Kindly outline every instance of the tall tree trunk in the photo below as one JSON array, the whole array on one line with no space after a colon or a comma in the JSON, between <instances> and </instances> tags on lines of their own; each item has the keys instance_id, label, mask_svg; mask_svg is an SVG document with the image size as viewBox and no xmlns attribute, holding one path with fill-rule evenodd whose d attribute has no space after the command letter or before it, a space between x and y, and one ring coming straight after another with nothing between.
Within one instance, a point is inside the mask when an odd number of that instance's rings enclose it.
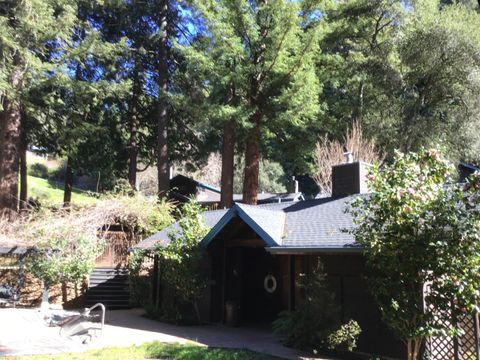
<instances>
[{"instance_id":1,"label":"tall tree trunk","mask_svg":"<svg viewBox=\"0 0 480 360\"><path fill-rule=\"evenodd\" d=\"M159 89L157 109L158 126L157 143L157 162L158 184L158 195L164 198L169 190L169 170L168 147L168 119L167 108L168 104L166 98L167 94L168 74L168 61L167 26L168 0L159 0L159 12L160 16L159 25L160 31L158 49L158 89Z\"/></svg>"},{"instance_id":2,"label":"tall tree trunk","mask_svg":"<svg viewBox=\"0 0 480 360\"><path fill-rule=\"evenodd\" d=\"M128 146L129 154L129 168L128 175L129 183L133 189L136 189L137 171L138 142L137 138L138 124L138 98L140 90L138 75L138 71L136 68L134 71L134 81L132 91L131 107L130 120L130 131L129 148Z\"/></svg>"},{"instance_id":3,"label":"tall tree trunk","mask_svg":"<svg viewBox=\"0 0 480 360\"><path fill-rule=\"evenodd\" d=\"M363 81L359 86L358 92L357 107L355 119L359 125L360 124L361 124L363 119L364 101L364 89L365 87Z\"/></svg>"},{"instance_id":4,"label":"tall tree trunk","mask_svg":"<svg viewBox=\"0 0 480 360\"><path fill-rule=\"evenodd\" d=\"M28 146L27 142L25 120L25 115L22 111L22 129L20 147L20 205L19 203L20 210L26 210L28 207L27 172L27 146Z\"/></svg>"},{"instance_id":5,"label":"tall tree trunk","mask_svg":"<svg viewBox=\"0 0 480 360\"><path fill-rule=\"evenodd\" d=\"M67 160L65 176L64 191L63 207L66 208L70 207L71 203L72 192L73 186L74 174L73 176L72 160L70 156L68 156Z\"/></svg>"},{"instance_id":6,"label":"tall tree trunk","mask_svg":"<svg viewBox=\"0 0 480 360\"><path fill-rule=\"evenodd\" d=\"M19 164L19 151L21 135L21 109L19 100L13 100L4 98L4 111L0 119L0 133L1 137L0 146L2 147L0 161L0 217L5 217L12 221L16 218L18 207L18 186ZM13 71L10 81L13 87L17 89L21 89L22 79L22 72L17 69ZM16 60L17 65L20 65L19 60Z\"/></svg>"},{"instance_id":7,"label":"tall tree trunk","mask_svg":"<svg viewBox=\"0 0 480 360\"><path fill-rule=\"evenodd\" d=\"M259 114L254 114L254 121L251 121L256 125L249 131L246 144L245 157L244 182L243 185L243 203L250 204L257 204L257 195L259 184L260 147L260 131Z\"/></svg>"},{"instance_id":8,"label":"tall tree trunk","mask_svg":"<svg viewBox=\"0 0 480 360\"><path fill-rule=\"evenodd\" d=\"M257 196L259 185L260 148L261 128L261 123L262 115L261 111L263 103L261 95L263 76L262 72L255 72L251 78L250 89L250 104L255 110L249 120L252 127L249 131L246 143L245 156L244 181L243 186L243 203L250 204L257 204ZM253 65L258 68L264 61L264 52L266 48L265 39L268 33L266 27L261 27L260 32L262 39L260 43L260 50L253 56Z\"/></svg>"},{"instance_id":9,"label":"tall tree trunk","mask_svg":"<svg viewBox=\"0 0 480 360\"><path fill-rule=\"evenodd\" d=\"M62 302L62 304L64 307L68 300L68 286L66 281L62 281L61 284Z\"/></svg>"},{"instance_id":10,"label":"tall tree trunk","mask_svg":"<svg viewBox=\"0 0 480 360\"><path fill-rule=\"evenodd\" d=\"M42 300L40 308L40 309L44 315L45 314L48 312L49 308L49 286L48 282L44 281L43 280L43 285Z\"/></svg>"},{"instance_id":11,"label":"tall tree trunk","mask_svg":"<svg viewBox=\"0 0 480 360\"><path fill-rule=\"evenodd\" d=\"M220 206L223 208L229 208L233 206L233 191L234 169L234 159L235 137L235 127L234 123L232 120L225 122L223 130L222 160L221 181L221 197Z\"/></svg>"},{"instance_id":12,"label":"tall tree trunk","mask_svg":"<svg viewBox=\"0 0 480 360\"><path fill-rule=\"evenodd\" d=\"M0 180L2 177L2 172L3 170L1 164L3 163L3 141L5 134L5 127L6 123L5 118L6 114L4 110L0 110L0 139L2 142L0 142ZM0 109L5 109L6 103L5 98L0 98L1 101L0 106L1 104Z\"/></svg>"},{"instance_id":13,"label":"tall tree trunk","mask_svg":"<svg viewBox=\"0 0 480 360\"><path fill-rule=\"evenodd\" d=\"M418 338L416 339L408 339L406 343L407 351L407 359L410 360L417 360L420 354L420 351L423 340Z\"/></svg>"},{"instance_id":14,"label":"tall tree trunk","mask_svg":"<svg viewBox=\"0 0 480 360\"><path fill-rule=\"evenodd\" d=\"M64 190L63 207L68 209L71 205L71 202L73 186L74 177L73 170L72 158L70 154L67 156L67 160L65 172ZM75 76L75 80L78 82L82 81L82 71L80 62L77 62L76 67ZM67 119L67 126L73 126L72 119ZM85 35L83 30L81 30L82 38ZM97 188L98 191L98 185Z\"/></svg>"}]
</instances>

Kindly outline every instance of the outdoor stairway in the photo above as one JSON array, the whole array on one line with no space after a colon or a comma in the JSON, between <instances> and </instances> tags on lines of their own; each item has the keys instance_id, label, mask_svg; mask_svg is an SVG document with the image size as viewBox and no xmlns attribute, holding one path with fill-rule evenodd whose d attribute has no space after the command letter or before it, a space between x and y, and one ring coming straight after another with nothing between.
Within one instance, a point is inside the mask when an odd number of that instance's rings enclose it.
<instances>
[{"instance_id":1,"label":"outdoor stairway","mask_svg":"<svg viewBox=\"0 0 480 360\"><path fill-rule=\"evenodd\" d=\"M107 309L124 309L130 307L129 299L128 270L124 268L114 268L96 267L90 275L89 286L86 296L86 306L92 306L97 303L103 303Z\"/></svg>"}]
</instances>

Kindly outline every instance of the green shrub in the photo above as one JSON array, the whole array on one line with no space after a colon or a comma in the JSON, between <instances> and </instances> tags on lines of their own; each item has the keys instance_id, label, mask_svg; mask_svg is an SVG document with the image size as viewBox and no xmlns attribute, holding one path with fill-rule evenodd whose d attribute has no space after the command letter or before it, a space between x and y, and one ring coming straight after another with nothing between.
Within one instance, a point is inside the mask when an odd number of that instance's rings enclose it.
<instances>
[{"instance_id":1,"label":"green shrub","mask_svg":"<svg viewBox=\"0 0 480 360\"><path fill-rule=\"evenodd\" d=\"M48 167L44 164L40 163L34 163L28 166L28 174L31 176L37 177L45 179L48 179L49 175L49 171Z\"/></svg>"},{"instance_id":2,"label":"green shrub","mask_svg":"<svg viewBox=\"0 0 480 360\"><path fill-rule=\"evenodd\" d=\"M306 349L313 349L324 343L328 335L338 326L340 317L339 309L335 304L335 299L333 294L328 287L326 283L326 276L323 272L323 266L319 260L316 268L312 273L307 275L303 274L299 286L304 293L304 299L298 305L294 311L285 311L281 313L279 318L273 322L273 327L275 332L286 336L286 344L297 348Z\"/></svg>"},{"instance_id":3,"label":"green shrub","mask_svg":"<svg viewBox=\"0 0 480 360\"><path fill-rule=\"evenodd\" d=\"M152 289L152 283L149 269L145 264L146 250L136 249L130 253L128 260L129 276L129 287L130 301L133 306L147 307L150 302L150 296Z\"/></svg>"},{"instance_id":4,"label":"green shrub","mask_svg":"<svg viewBox=\"0 0 480 360\"><path fill-rule=\"evenodd\" d=\"M348 323L344 324L338 329L329 335L326 340L327 347L330 349L341 350L345 350L352 351L356 347L356 343L361 332L361 329L358 323L354 320L350 320Z\"/></svg>"},{"instance_id":5,"label":"green shrub","mask_svg":"<svg viewBox=\"0 0 480 360\"><path fill-rule=\"evenodd\" d=\"M202 209L196 201L192 200L183 205L179 213L178 230L173 230L168 233L171 242L166 246L160 245L156 247L155 252L159 259L162 275L162 302L161 306L164 311L164 320L175 323L201 323L198 301L202 296L207 285L208 276L202 265L204 254L199 244L209 230L204 224L201 213Z\"/></svg>"}]
</instances>

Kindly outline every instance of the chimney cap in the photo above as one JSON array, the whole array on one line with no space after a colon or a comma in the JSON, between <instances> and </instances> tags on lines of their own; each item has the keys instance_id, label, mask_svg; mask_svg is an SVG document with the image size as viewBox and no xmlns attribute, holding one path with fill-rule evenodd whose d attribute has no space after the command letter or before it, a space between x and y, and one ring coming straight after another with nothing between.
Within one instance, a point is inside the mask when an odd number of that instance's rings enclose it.
<instances>
[{"instance_id":1,"label":"chimney cap","mask_svg":"<svg viewBox=\"0 0 480 360\"><path fill-rule=\"evenodd\" d=\"M348 163L353 163L353 153L350 151L345 151L343 154L345 158L345 162Z\"/></svg>"}]
</instances>

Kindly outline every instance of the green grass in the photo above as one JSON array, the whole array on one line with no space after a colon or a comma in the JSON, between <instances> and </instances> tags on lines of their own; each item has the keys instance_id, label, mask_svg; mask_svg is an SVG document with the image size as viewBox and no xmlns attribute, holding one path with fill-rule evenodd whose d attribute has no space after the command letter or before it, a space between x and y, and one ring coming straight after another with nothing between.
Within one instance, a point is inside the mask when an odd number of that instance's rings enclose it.
<instances>
[{"instance_id":1,"label":"green grass","mask_svg":"<svg viewBox=\"0 0 480 360\"><path fill-rule=\"evenodd\" d=\"M82 353L72 353L56 355L39 355L31 356L11 357L11 359L26 360L45 359L58 360L62 359L81 360L101 359L102 360L122 360L126 359L131 360L156 359L169 360L273 360L277 358L267 355L245 350L210 348L192 345L166 344L158 342L154 342L138 346L124 347L114 347L96 350L92 350Z\"/></svg>"},{"instance_id":2,"label":"green grass","mask_svg":"<svg viewBox=\"0 0 480 360\"><path fill-rule=\"evenodd\" d=\"M28 196L34 199L38 199L42 206L57 206L63 204L63 186L38 177L28 176L27 182L28 190ZM72 203L79 206L89 205L94 204L97 200L96 198L81 190L74 188L72 192Z\"/></svg>"}]
</instances>

